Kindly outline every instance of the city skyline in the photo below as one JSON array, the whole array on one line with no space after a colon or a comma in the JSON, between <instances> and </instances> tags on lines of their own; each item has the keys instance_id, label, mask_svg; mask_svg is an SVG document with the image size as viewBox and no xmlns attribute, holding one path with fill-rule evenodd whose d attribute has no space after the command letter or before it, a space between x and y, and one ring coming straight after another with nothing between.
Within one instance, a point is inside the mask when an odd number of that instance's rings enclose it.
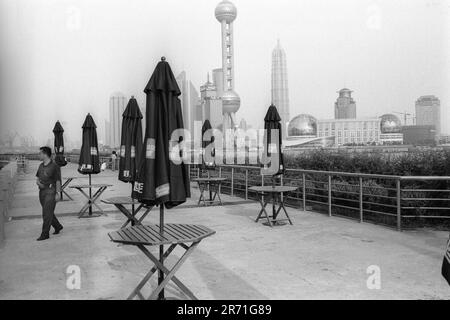
<instances>
[{"instance_id":1,"label":"city skyline","mask_svg":"<svg viewBox=\"0 0 450 320\"><path fill-rule=\"evenodd\" d=\"M134 94L141 105L143 97L142 89L151 70L162 55L166 56L176 74L186 70L196 88L205 82L205 73L220 64L221 43L218 37L217 22L212 14L218 2L199 0L196 6L181 3L175 7L158 0L161 17L152 21L145 20L150 8L143 0L124 6L120 1L110 1L101 11L82 2L63 1L58 5L47 8L48 1L40 0L30 3L23 0L12 2L0 1L2 27L0 33L3 50L0 57L5 66L2 75L1 99L2 113L0 134L16 130L22 135L34 135L40 142L47 137L55 120L68 121L66 136L73 141L80 140L82 119L89 111L99 124L99 135L104 137L104 121L107 117L109 93L119 89L127 98ZM235 50L236 80L235 86L243 102L236 118L244 118L253 127L261 127L264 114L270 101L270 53L277 38L281 38L289 57L289 81L291 88L291 115L314 112L318 118L332 118L336 90L348 86L357 92L358 116L369 117L399 110L414 112L416 97L435 94L441 101L442 132L449 133L449 74L445 60L449 53L448 28L448 7L446 2L418 0L398 3L383 1L345 1L346 6L322 1L296 3L291 1L261 1L255 16L255 6L247 2L234 0L240 14L236 22ZM183 30L167 30L163 37L146 30L153 30L156 25L167 22L164 13L172 20L187 26ZM183 44L187 40L193 43L188 47ZM99 24L94 28L92 22L98 20Z\"/></svg>"}]
</instances>

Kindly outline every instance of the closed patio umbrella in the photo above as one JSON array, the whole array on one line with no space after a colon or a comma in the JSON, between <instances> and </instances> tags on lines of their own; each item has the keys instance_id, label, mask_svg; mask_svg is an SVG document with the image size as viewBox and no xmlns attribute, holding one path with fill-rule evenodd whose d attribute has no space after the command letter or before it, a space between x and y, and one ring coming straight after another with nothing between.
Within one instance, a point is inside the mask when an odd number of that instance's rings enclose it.
<instances>
[{"instance_id":1,"label":"closed patio umbrella","mask_svg":"<svg viewBox=\"0 0 450 320\"><path fill-rule=\"evenodd\" d=\"M142 124L141 122L143 117L135 97L131 97L122 116L122 124L121 145L120 152L119 175L119 181L128 182L134 184L137 178L138 160L142 157L140 157L142 150Z\"/></svg>"},{"instance_id":2,"label":"closed patio umbrella","mask_svg":"<svg viewBox=\"0 0 450 320\"><path fill-rule=\"evenodd\" d=\"M209 120L206 119L202 127L202 168L208 170L215 170L215 151L214 144L215 138L212 133L212 127ZM210 154L206 154L207 151ZM209 131L208 135L206 133Z\"/></svg>"},{"instance_id":3,"label":"closed patio umbrella","mask_svg":"<svg viewBox=\"0 0 450 320\"><path fill-rule=\"evenodd\" d=\"M86 117L82 127L83 130L82 135L82 145L80 153L78 172L82 174L89 174L89 185L91 185L91 175L100 173L100 166L98 148L98 142L97 138L96 125L91 115L89 113ZM93 189L89 188L89 197L92 198L92 190ZM89 206L89 215L92 216L92 208L93 207Z\"/></svg>"},{"instance_id":4,"label":"closed patio umbrella","mask_svg":"<svg viewBox=\"0 0 450 320\"><path fill-rule=\"evenodd\" d=\"M269 108L264 119L264 145L265 151L263 155L263 159L264 167L261 171L262 175L266 175L270 174L274 177L284 173L284 164L282 150L282 134L281 117L280 117L276 107L272 104ZM267 162L271 160L270 159L274 160L278 163L271 165ZM273 133L278 133L278 137L273 135ZM276 165L276 168L269 168L274 166L272 165Z\"/></svg>"},{"instance_id":5,"label":"closed patio umbrella","mask_svg":"<svg viewBox=\"0 0 450 320\"><path fill-rule=\"evenodd\" d=\"M183 138L172 137L175 130L183 128L183 119L179 97L181 93L170 67L163 57L156 67L144 91L146 95L146 126L144 142L145 151L142 153L137 185L134 193L139 201L147 205L160 205L160 234L164 233L164 207L172 208L185 202L190 195L189 177L186 165L172 160L180 155L177 145ZM159 246L160 262L163 263L163 246ZM163 282L163 273L159 270L159 283ZM159 298L164 299L164 292L160 292Z\"/></svg>"},{"instance_id":6,"label":"closed patio umbrella","mask_svg":"<svg viewBox=\"0 0 450 320\"><path fill-rule=\"evenodd\" d=\"M58 120L55 124L53 131L54 135L54 144L55 160L56 164L61 167L67 165L66 158L65 160L64 153L64 142L63 135L64 131L62 126L60 122Z\"/></svg>"},{"instance_id":7,"label":"closed patio umbrella","mask_svg":"<svg viewBox=\"0 0 450 320\"><path fill-rule=\"evenodd\" d=\"M269 108L264 119L264 145L265 151L263 155L263 162L264 166L261 171L262 175L272 175L272 187L275 188L275 177L284 173L284 164L282 150L282 134L281 117L280 117L276 107L272 104ZM276 219L275 199L272 202L272 218ZM275 160L275 164L271 162Z\"/></svg>"}]
</instances>

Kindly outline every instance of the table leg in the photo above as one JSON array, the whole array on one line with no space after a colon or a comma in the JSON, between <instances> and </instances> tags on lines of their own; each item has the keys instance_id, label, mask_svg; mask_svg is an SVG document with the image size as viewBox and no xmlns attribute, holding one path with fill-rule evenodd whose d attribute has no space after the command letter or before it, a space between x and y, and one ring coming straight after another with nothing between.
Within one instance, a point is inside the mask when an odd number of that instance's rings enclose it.
<instances>
[{"instance_id":1,"label":"table leg","mask_svg":"<svg viewBox=\"0 0 450 320\"><path fill-rule=\"evenodd\" d=\"M142 295L140 291L149 280L151 276L159 269L155 266L151 268L151 269L141 281L138 285L129 296L129 297L126 299L131 300L137 295L139 296L141 300L145 300L144 296ZM167 250L164 254L164 257L167 258L177 245L173 243ZM146 254L147 256L147 254L144 250L144 254Z\"/></svg>"},{"instance_id":2,"label":"table leg","mask_svg":"<svg viewBox=\"0 0 450 320\"><path fill-rule=\"evenodd\" d=\"M200 196L198 202L198 206L200 206L200 204L203 200L203 202L206 207L206 203L204 197L204 192L206 189L203 183L199 182L198 183L200 194Z\"/></svg>"},{"instance_id":3,"label":"table leg","mask_svg":"<svg viewBox=\"0 0 450 320\"><path fill-rule=\"evenodd\" d=\"M285 213L286 216L290 224L290 225L294 225L293 224L290 218L284 205L284 201L283 200L280 204L280 208L282 208Z\"/></svg>"},{"instance_id":4,"label":"table leg","mask_svg":"<svg viewBox=\"0 0 450 320\"><path fill-rule=\"evenodd\" d=\"M118 210L124 214L127 218L127 221L122 225L121 229L125 228L130 222L135 222L137 221L133 214L123 205L121 204L114 204Z\"/></svg>"},{"instance_id":5,"label":"table leg","mask_svg":"<svg viewBox=\"0 0 450 320\"><path fill-rule=\"evenodd\" d=\"M264 213L269 225L272 227L272 223L268 214L266 210L267 209L265 209L269 202L267 201L263 201L263 195L260 195L258 192L258 200L261 206L261 209L255 221L256 222L258 222L262 215Z\"/></svg>"},{"instance_id":6,"label":"table leg","mask_svg":"<svg viewBox=\"0 0 450 320\"><path fill-rule=\"evenodd\" d=\"M159 262L156 258L153 257L156 261L153 262L158 262L157 267L161 271L166 274L164 279L152 293L148 298L148 300L155 300L158 295L164 288L171 279L178 285L183 292L189 295L193 295L190 297L196 299L194 295L188 289L186 293L185 290L188 288L177 279L173 279L175 274L184 262L197 246L200 241L192 243L179 260L174 265L171 270L169 270L161 264Z\"/></svg>"}]
</instances>

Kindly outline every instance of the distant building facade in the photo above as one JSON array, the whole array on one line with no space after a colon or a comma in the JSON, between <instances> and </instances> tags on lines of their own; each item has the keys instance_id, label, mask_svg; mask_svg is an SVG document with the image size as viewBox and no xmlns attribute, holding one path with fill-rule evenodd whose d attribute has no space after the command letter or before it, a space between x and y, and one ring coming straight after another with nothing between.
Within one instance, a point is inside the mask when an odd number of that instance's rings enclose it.
<instances>
[{"instance_id":1,"label":"distant building facade","mask_svg":"<svg viewBox=\"0 0 450 320\"><path fill-rule=\"evenodd\" d=\"M380 139L381 133L380 126L381 118L357 119L343 119L317 120L312 115L302 114L293 118L289 123L287 132L288 136L283 144L287 146L299 146L301 141L308 146L339 147L337 146L357 144L355 145L380 144Z\"/></svg>"},{"instance_id":2,"label":"distant building facade","mask_svg":"<svg viewBox=\"0 0 450 320\"><path fill-rule=\"evenodd\" d=\"M195 121L200 121L203 119L199 115L200 102L200 98L198 92L195 87L189 79L187 79L186 72L182 71L176 78L179 87L181 92L180 98L182 111L183 116L184 128L188 130L193 134L194 130L194 125Z\"/></svg>"},{"instance_id":3,"label":"distant building facade","mask_svg":"<svg viewBox=\"0 0 450 320\"><path fill-rule=\"evenodd\" d=\"M208 74L206 83L200 87L200 96L201 98L200 107L196 114L199 116L200 121L204 122L207 118L210 122L212 127L221 129L223 124L223 118L222 101L219 95L221 89L218 90L218 88L222 82L221 69L214 69L213 76L214 82L211 82Z\"/></svg>"},{"instance_id":4,"label":"distant building facade","mask_svg":"<svg viewBox=\"0 0 450 320\"><path fill-rule=\"evenodd\" d=\"M287 67L286 54L284 50L281 46L279 39L277 45L274 49L272 53L272 63L271 84L271 88L272 102L277 108L279 114L281 118L282 127L282 132L286 131L285 127L290 119L289 101L288 78Z\"/></svg>"},{"instance_id":5,"label":"distant building facade","mask_svg":"<svg viewBox=\"0 0 450 320\"><path fill-rule=\"evenodd\" d=\"M441 132L441 127L440 100L436 96L432 95L428 95L426 96L422 96L417 100L415 104L416 120L416 125L421 126L434 126L438 136Z\"/></svg>"},{"instance_id":6,"label":"distant building facade","mask_svg":"<svg viewBox=\"0 0 450 320\"><path fill-rule=\"evenodd\" d=\"M352 97L352 91L346 88L339 90L338 93L339 95L336 102L335 103L335 119L356 119L356 104L353 98Z\"/></svg>"},{"instance_id":7,"label":"distant building facade","mask_svg":"<svg viewBox=\"0 0 450 320\"><path fill-rule=\"evenodd\" d=\"M318 136L320 137L335 136L335 146L355 144L380 144L380 124L381 120L378 118L370 118L368 119L342 119L318 120Z\"/></svg>"},{"instance_id":8,"label":"distant building facade","mask_svg":"<svg viewBox=\"0 0 450 320\"><path fill-rule=\"evenodd\" d=\"M410 126L403 126L402 131L404 139L404 144L419 145L435 145L437 136L436 135L436 130L435 126L431 125L414 125Z\"/></svg>"},{"instance_id":9,"label":"distant building facade","mask_svg":"<svg viewBox=\"0 0 450 320\"><path fill-rule=\"evenodd\" d=\"M119 148L121 143L121 136L122 116L127 104L126 97L121 93L118 92L111 95L109 103L109 139L104 139L108 141L111 148Z\"/></svg>"}]
</instances>

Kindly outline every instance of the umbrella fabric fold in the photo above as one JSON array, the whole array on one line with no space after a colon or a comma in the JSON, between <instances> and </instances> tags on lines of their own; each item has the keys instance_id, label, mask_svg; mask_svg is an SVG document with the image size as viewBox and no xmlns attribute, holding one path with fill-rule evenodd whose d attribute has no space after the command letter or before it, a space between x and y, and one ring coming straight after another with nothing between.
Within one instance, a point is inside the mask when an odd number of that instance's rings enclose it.
<instances>
[{"instance_id":1,"label":"umbrella fabric fold","mask_svg":"<svg viewBox=\"0 0 450 320\"><path fill-rule=\"evenodd\" d=\"M262 174L279 175L284 173L284 163L282 151L282 133L281 118L278 112L276 107L272 104L269 108L264 119L264 130L265 128L264 137L264 143L265 151L263 155L263 161L264 167L261 171ZM278 164L278 168L272 168L271 163L267 163L274 159ZM273 130L278 130L278 137L272 136ZM277 157L277 161L276 161L274 157Z\"/></svg>"},{"instance_id":2,"label":"umbrella fabric fold","mask_svg":"<svg viewBox=\"0 0 450 320\"><path fill-rule=\"evenodd\" d=\"M133 183L137 180L138 162L141 158L142 148L142 125L141 121L143 117L137 102L133 96L129 101L123 115L122 123L121 146L120 151L119 174L119 180L125 182Z\"/></svg>"},{"instance_id":3,"label":"umbrella fabric fold","mask_svg":"<svg viewBox=\"0 0 450 320\"><path fill-rule=\"evenodd\" d=\"M181 93L171 69L166 61L162 60L157 65L144 91L146 95L146 126L143 151L141 155L140 167L137 181L135 185L133 196L143 203L149 205L164 204L166 208L172 208L185 202L190 195L190 190L187 166L185 164L172 160L182 155L178 145L183 139L182 134L172 137L176 129L183 129L183 119L179 97Z\"/></svg>"},{"instance_id":4,"label":"umbrella fabric fold","mask_svg":"<svg viewBox=\"0 0 450 320\"><path fill-rule=\"evenodd\" d=\"M62 126L58 120L55 124L53 131L54 135L54 146L55 158L54 160L57 165L61 167L62 167L68 164L67 163L65 156L64 158L64 142L63 135L64 131Z\"/></svg>"},{"instance_id":5,"label":"umbrella fabric fold","mask_svg":"<svg viewBox=\"0 0 450 320\"><path fill-rule=\"evenodd\" d=\"M97 138L96 125L91 115L89 113L85 119L84 123L82 127L83 131L82 136L82 145L80 153L79 162L78 172L82 174L96 174L100 173L100 168L98 148L98 142Z\"/></svg>"},{"instance_id":6,"label":"umbrella fabric fold","mask_svg":"<svg viewBox=\"0 0 450 320\"><path fill-rule=\"evenodd\" d=\"M203 169L212 170L215 168L215 151L214 144L215 138L212 132L212 127L209 120L206 119L202 127L202 162L201 166ZM207 151L210 154L206 154ZM206 133L209 131L208 135Z\"/></svg>"}]
</instances>

